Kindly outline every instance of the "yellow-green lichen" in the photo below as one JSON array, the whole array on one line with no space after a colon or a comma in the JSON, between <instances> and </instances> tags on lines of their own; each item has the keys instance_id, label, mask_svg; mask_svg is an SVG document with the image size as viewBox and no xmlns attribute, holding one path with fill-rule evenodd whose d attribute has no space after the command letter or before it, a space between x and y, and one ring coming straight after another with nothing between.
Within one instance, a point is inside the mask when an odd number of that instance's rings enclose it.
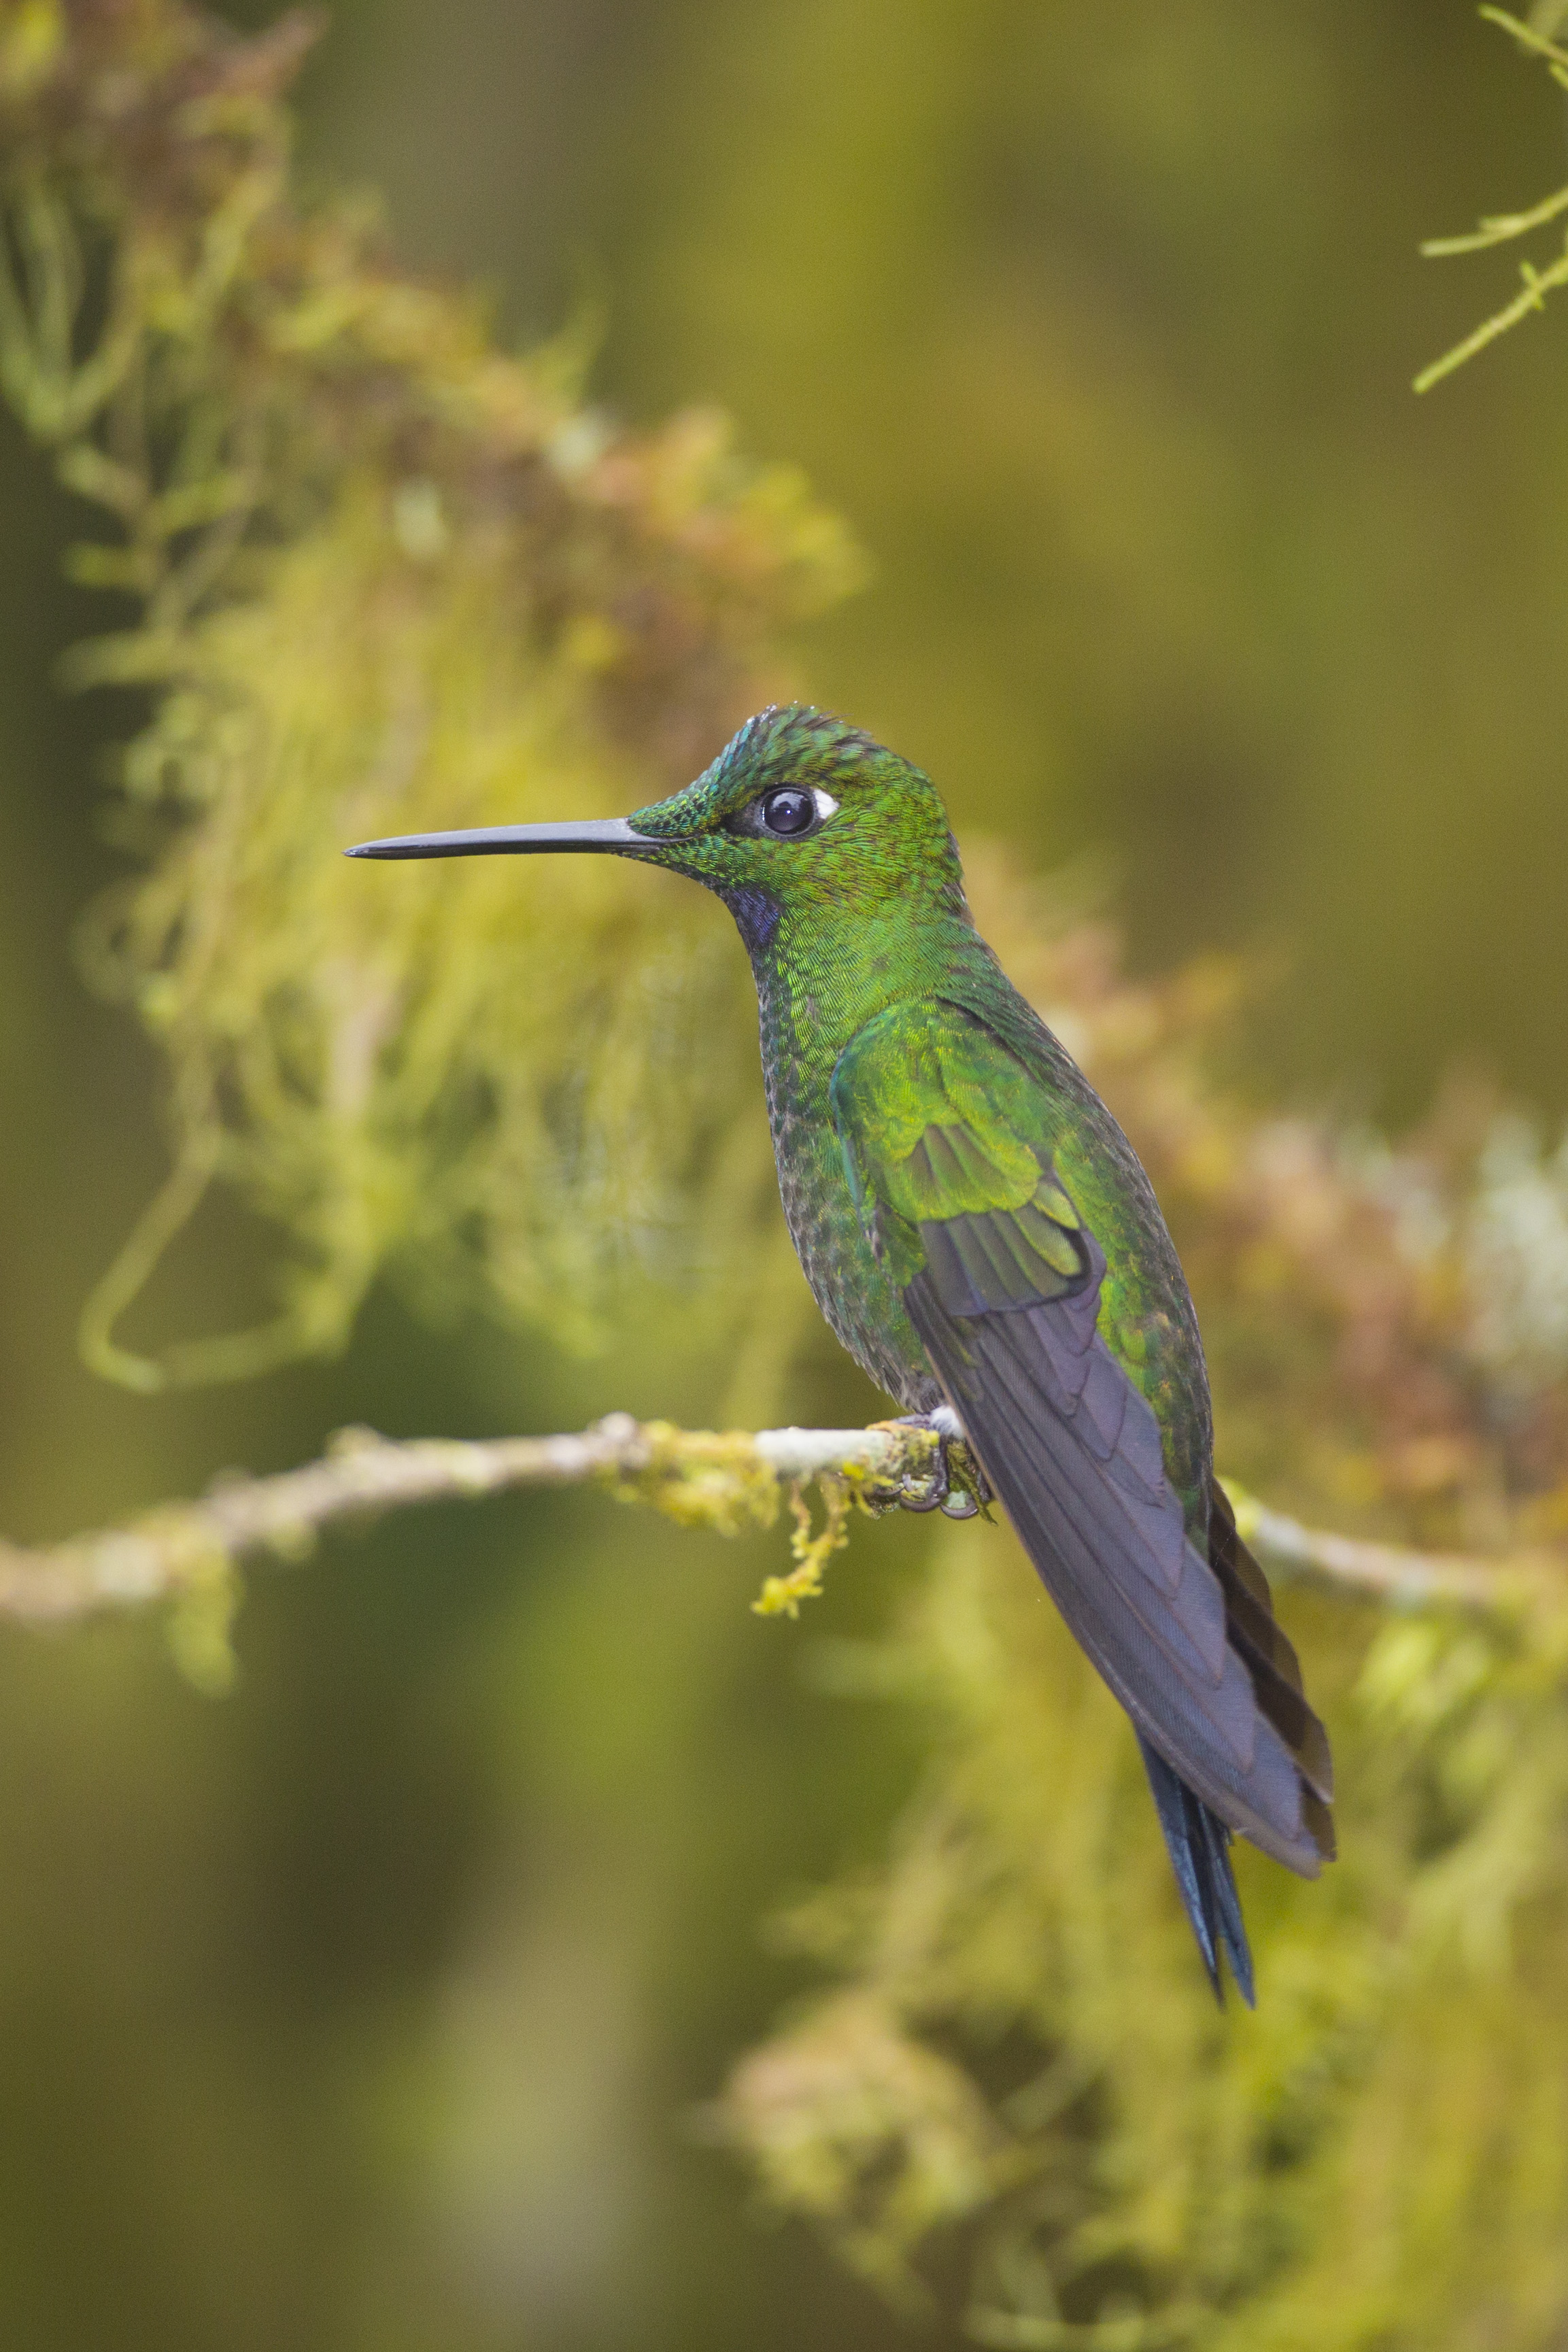
<instances>
[{"instance_id":1,"label":"yellow-green lichen","mask_svg":"<svg viewBox=\"0 0 1568 2352\"><path fill-rule=\"evenodd\" d=\"M765 1616L783 1614L797 1619L801 1601L821 1595L826 1561L848 1541L847 1523L855 1496L846 1480L824 1473L816 1481L824 1497L825 1516L821 1528L814 1531L811 1513L799 1481L791 1486L790 1503L794 1525L790 1542L795 1567L784 1576L769 1576L752 1607L755 1613Z\"/></svg>"},{"instance_id":2,"label":"yellow-green lichen","mask_svg":"<svg viewBox=\"0 0 1568 2352\"><path fill-rule=\"evenodd\" d=\"M754 1439L745 1433L689 1433L661 1421L641 1424L638 1433L647 1452L647 1460L631 1469L617 1465L602 1473L603 1482L619 1500L649 1506L683 1526L707 1528L727 1537L773 1527L779 1509L779 1480L758 1452Z\"/></svg>"},{"instance_id":3,"label":"yellow-green lichen","mask_svg":"<svg viewBox=\"0 0 1568 2352\"><path fill-rule=\"evenodd\" d=\"M732 968L679 891L595 860L552 876L548 904L514 868L369 873L339 854L365 834L625 811L692 774L779 677L779 635L855 583L859 558L795 470L742 459L723 418L698 410L634 435L584 404L579 337L522 361L499 351L478 303L405 278L389 266L365 206L304 209L292 199L285 88L311 34L301 17L248 42L173 0L128 10L0 9L0 390L91 513L92 541L71 558L76 578L133 599L132 625L77 649L71 677L150 688L153 714L120 770L137 870L89 926L89 970L135 1008L168 1058L173 1173L88 1306L83 1345L97 1370L140 1388L235 1378L342 1343L369 1283L390 1267L419 1296L450 1297L455 1279L500 1313L591 1344L648 1288L711 1303L728 1269L726 1312L744 1312L747 1236L764 1200L759 1156L731 1137L729 1111L750 1040ZM142 1351L120 1332L158 1260L214 1183L232 1185L289 1234L276 1314L254 1330Z\"/></svg>"}]
</instances>

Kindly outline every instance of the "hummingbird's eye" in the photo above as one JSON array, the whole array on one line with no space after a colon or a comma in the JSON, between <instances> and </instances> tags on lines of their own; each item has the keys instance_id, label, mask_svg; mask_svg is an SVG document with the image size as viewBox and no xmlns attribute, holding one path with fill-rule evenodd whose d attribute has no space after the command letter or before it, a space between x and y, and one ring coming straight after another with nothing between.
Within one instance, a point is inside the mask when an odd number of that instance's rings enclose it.
<instances>
[{"instance_id":1,"label":"hummingbird's eye","mask_svg":"<svg viewBox=\"0 0 1568 2352\"><path fill-rule=\"evenodd\" d=\"M830 794L818 787L780 786L763 793L725 819L725 829L734 834L796 839L816 831L838 811L839 803Z\"/></svg>"},{"instance_id":2,"label":"hummingbird's eye","mask_svg":"<svg viewBox=\"0 0 1568 2352\"><path fill-rule=\"evenodd\" d=\"M800 788L784 787L768 793L762 801L760 813L766 830L777 835L790 836L797 835L810 829L816 821L817 813L811 792Z\"/></svg>"}]
</instances>

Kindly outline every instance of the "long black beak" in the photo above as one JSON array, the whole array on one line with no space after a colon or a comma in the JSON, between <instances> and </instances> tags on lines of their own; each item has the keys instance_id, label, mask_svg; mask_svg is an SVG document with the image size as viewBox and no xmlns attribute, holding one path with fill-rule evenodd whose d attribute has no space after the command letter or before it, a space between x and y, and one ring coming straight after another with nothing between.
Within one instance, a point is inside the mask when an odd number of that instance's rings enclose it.
<instances>
[{"instance_id":1,"label":"long black beak","mask_svg":"<svg viewBox=\"0 0 1568 2352\"><path fill-rule=\"evenodd\" d=\"M601 853L664 846L656 837L637 834L624 818L517 825L389 837L353 845L345 852L348 856L389 859L443 857L492 854Z\"/></svg>"}]
</instances>

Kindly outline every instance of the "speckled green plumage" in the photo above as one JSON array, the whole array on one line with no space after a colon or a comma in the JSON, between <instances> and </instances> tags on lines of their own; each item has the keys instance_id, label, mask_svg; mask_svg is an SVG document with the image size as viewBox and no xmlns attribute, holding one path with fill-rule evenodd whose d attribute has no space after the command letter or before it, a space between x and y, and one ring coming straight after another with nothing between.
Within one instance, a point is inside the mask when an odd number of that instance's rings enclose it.
<instances>
[{"instance_id":1,"label":"speckled green plumage","mask_svg":"<svg viewBox=\"0 0 1568 2352\"><path fill-rule=\"evenodd\" d=\"M1303 1696L1297 1662L1212 1475L1212 1423L1201 1342L1186 1284L1144 1171L1110 1114L976 933L964 899L958 851L935 788L920 771L843 722L795 708L752 719L696 784L630 820L657 860L707 884L729 903L749 949L758 992L764 1076L784 1213L809 1283L833 1330L867 1371L908 1410L952 1409L1063 1615L1133 1721L1183 1899L1217 1993L1222 1950L1246 1999L1252 1999L1251 1961L1226 1846L1235 1828L1307 1876L1333 1853L1329 1743ZM769 837L781 792L796 796L787 838Z\"/></svg>"},{"instance_id":2,"label":"speckled green plumage","mask_svg":"<svg viewBox=\"0 0 1568 2352\"><path fill-rule=\"evenodd\" d=\"M1184 1281L1148 1180L1113 1118L977 934L963 897L959 855L939 795L923 773L859 732L814 712L790 709L752 721L703 778L674 799L633 815L638 831L689 836L665 861L717 887L731 904L751 952L759 997L763 1065L784 1213L809 1283L835 1334L874 1380L909 1411L931 1411L942 1393L900 1296L919 1237L904 1236L900 1264L886 1267L874 1254L840 1127L846 1114L865 1118L865 1143L891 1184L923 1128L944 1114L941 1051L963 1062L963 1111L1026 1199L1021 1153L1040 1175L1036 1148L1052 1159L1068 1195L1106 1251L1100 1330L1159 1419L1168 1470L1194 1528L1205 1524L1211 1425L1200 1339ZM784 780L855 793L856 829L796 845L762 844L742 870L732 835L689 835ZM762 893L780 910L771 929L747 897ZM953 1192L950 1214L966 1207L968 1195Z\"/></svg>"}]
</instances>

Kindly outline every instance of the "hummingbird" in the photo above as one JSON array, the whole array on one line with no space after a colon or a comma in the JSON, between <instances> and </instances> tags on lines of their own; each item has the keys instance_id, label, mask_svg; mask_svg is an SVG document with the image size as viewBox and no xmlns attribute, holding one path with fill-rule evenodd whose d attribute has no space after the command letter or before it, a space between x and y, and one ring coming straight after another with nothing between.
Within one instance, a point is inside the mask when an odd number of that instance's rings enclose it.
<instances>
[{"instance_id":1,"label":"hummingbird","mask_svg":"<svg viewBox=\"0 0 1568 2352\"><path fill-rule=\"evenodd\" d=\"M382 838L347 854L387 860L493 854L608 854L661 866L703 884L727 905L751 959L759 1004L763 1067L784 1213L808 1283L834 1334L875 1382L938 1438L945 1487L946 1442L962 1437L1068 1627L1132 1723L1182 1900L1215 1994L1223 2000L1222 1958L1249 2007L1255 1977L1229 1851L1237 1832L1304 1878L1334 1855L1331 1761L1325 1729L1305 1699L1300 1665L1214 1470L1211 1399L1195 1309L1151 1183L1126 1136L1063 1045L1006 977L967 908L958 847L938 792L922 771L839 718L795 704L752 717L695 782L629 816Z\"/></svg>"}]
</instances>

